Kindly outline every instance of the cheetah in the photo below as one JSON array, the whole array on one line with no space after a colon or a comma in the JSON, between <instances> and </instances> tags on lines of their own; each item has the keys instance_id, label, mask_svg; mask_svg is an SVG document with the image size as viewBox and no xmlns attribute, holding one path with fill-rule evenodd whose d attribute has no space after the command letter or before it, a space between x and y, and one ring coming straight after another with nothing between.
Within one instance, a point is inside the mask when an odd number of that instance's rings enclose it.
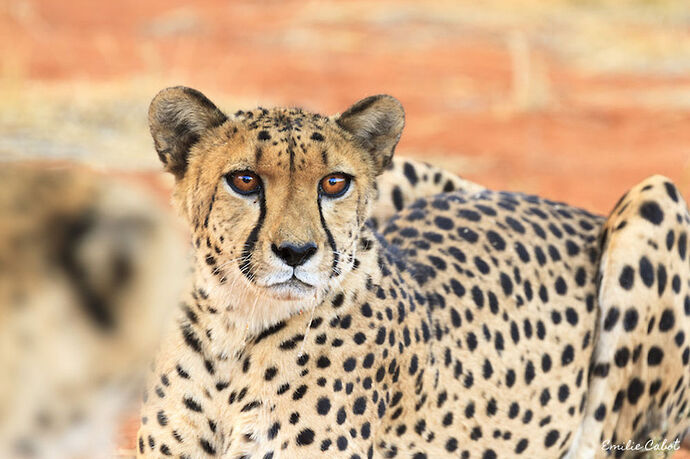
<instances>
[{"instance_id":1,"label":"cheetah","mask_svg":"<svg viewBox=\"0 0 690 459\"><path fill-rule=\"evenodd\" d=\"M688 432L688 411L690 306L687 237L690 219L683 197L669 180L655 175L629 191L607 218L536 196L491 190L406 161L397 162L398 174L376 188L390 164L404 125L404 111L397 99L383 94L361 100L341 114L328 117L295 108L262 108L226 115L200 92L183 86L162 90L150 103L149 122L155 148L166 170L176 177L172 200L190 226L195 256L194 281L181 302L177 321L159 350L144 398L136 449L140 457L292 458L297 457L392 458L603 457L627 453L601 446L660 438L676 443ZM415 201L414 189L421 175L430 194Z\"/></svg>"},{"instance_id":2,"label":"cheetah","mask_svg":"<svg viewBox=\"0 0 690 459\"><path fill-rule=\"evenodd\" d=\"M159 328L169 314L169 306L182 291L173 286L184 281L186 252L183 232L172 216L132 186L78 166L2 162L0 173L0 361L0 458L112 458L116 450L117 433L123 416L135 408L147 363L158 344Z\"/></svg>"}]
</instances>

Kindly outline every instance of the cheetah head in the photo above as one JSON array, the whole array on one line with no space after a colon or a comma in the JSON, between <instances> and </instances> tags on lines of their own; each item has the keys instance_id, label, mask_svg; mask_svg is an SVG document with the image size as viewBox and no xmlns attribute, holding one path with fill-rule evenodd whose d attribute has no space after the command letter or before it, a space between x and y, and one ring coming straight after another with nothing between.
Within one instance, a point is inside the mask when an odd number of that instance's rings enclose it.
<instances>
[{"instance_id":1,"label":"cheetah head","mask_svg":"<svg viewBox=\"0 0 690 459\"><path fill-rule=\"evenodd\" d=\"M157 152L166 169L175 176L174 202L190 225L197 256L197 282L204 278L205 288L216 304L224 305L249 326L261 329L315 304L352 269L358 234L368 216L370 204L375 192L374 181L390 162L404 125L404 112L398 100L386 95L371 96L358 102L341 115L327 117L297 109L258 109L226 115L198 91L183 87L163 89L152 101L149 112L149 123Z\"/></svg>"}]
</instances>

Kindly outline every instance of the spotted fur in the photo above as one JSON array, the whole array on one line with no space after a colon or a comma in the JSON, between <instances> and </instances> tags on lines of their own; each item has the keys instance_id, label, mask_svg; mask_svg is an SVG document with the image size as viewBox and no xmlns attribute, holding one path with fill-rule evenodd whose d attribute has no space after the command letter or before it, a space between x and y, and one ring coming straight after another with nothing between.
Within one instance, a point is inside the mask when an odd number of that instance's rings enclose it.
<instances>
[{"instance_id":1,"label":"spotted fur","mask_svg":"<svg viewBox=\"0 0 690 459\"><path fill-rule=\"evenodd\" d=\"M623 202L631 214L625 229L619 209L607 220L580 209L529 195L492 191L411 162L399 162L388 177L377 178L388 166L402 127L402 108L389 96L366 98L341 115L328 118L295 109L263 109L237 113L198 131L193 143L185 129L220 117L212 103L187 89L164 90L151 104L152 136L180 131L180 145L172 136L165 141L185 164L166 162L171 171L185 170L176 180L176 203L190 223L197 254L195 286L186 294L177 326L160 352L145 397L137 448L140 457L221 457L234 458L321 457L326 454L349 458L523 457L561 457L587 448L591 432L612 435L611 424L621 433L663 431L676 438L688 427L686 348L657 334L645 349L645 359L656 342L677 374L660 387L678 386L644 422L634 420L660 398L642 398L614 413L597 411L598 403L610 403L618 387L628 387L638 367L630 365L631 373L613 372L610 386L589 362L606 359L609 342L643 339L605 325L600 315L625 298L619 286L620 264L647 255L666 267L670 284L677 274L678 288L665 291L667 301L638 301L642 292L632 289L624 307L663 321L664 309L672 310L674 334L689 328L684 296L688 281L687 265L670 259L645 218L631 218L642 213L658 221L659 233L673 230L676 241L687 226L687 210L675 188L652 181L648 196L632 191ZM314 288L291 284L288 290L275 291L270 281L285 270L269 247L285 242L313 242L318 249L301 274ZM264 181L260 192L250 197L235 194L223 181L234 170L251 170ZM320 179L337 171L354 177L348 194L330 202L317 192ZM617 247L609 222L615 220L620 236L632 239ZM417 189L433 192L420 200L412 199ZM163 105L169 113L192 113L190 120L158 110ZM657 415L671 405L670 417ZM637 280L632 288L649 288ZM371 214L379 221L365 224ZM206 109L216 114L197 116Z\"/></svg>"},{"instance_id":2,"label":"spotted fur","mask_svg":"<svg viewBox=\"0 0 690 459\"><path fill-rule=\"evenodd\" d=\"M161 336L160 328L178 294L176 287L184 278L183 234L171 218L141 192L136 192L132 187L82 168L3 163L0 171L0 339L0 458L110 458L115 454L118 429L123 415L133 407L139 379Z\"/></svg>"}]
</instances>

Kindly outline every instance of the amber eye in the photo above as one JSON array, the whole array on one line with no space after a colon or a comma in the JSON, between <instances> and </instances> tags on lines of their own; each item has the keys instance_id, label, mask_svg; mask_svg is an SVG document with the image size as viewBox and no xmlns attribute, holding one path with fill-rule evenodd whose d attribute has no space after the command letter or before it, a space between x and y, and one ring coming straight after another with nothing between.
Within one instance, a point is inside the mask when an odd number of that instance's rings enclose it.
<instances>
[{"instance_id":1,"label":"amber eye","mask_svg":"<svg viewBox=\"0 0 690 459\"><path fill-rule=\"evenodd\" d=\"M261 182L258 176L254 173L250 171L240 171L227 174L226 177L226 181L235 192L244 195L249 195L258 192L261 187Z\"/></svg>"},{"instance_id":2,"label":"amber eye","mask_svg":"<svg viewBox=\"0 0 690 459\"><path fill-rule=\"evenodd\" d=\"M320 182L319 186L321 194L330 197L337 197L341 196L346 192L350 185L351 177L343 173L335 173L325 176Z\"/></svg>"}]
</instances>

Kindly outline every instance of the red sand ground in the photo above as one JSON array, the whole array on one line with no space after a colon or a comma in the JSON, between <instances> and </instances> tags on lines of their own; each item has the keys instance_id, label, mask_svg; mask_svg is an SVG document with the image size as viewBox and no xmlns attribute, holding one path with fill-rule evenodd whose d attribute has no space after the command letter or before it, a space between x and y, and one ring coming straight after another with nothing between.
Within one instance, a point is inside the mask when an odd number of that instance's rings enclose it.
<instances>
[{"instance_id":1,"label":"red sand ground","mask_svg":"<svg viewBox=\"0 0 690 459\"><path fill-rule=\"evenodd\" d=\"M204 0L187 7L179 0L100 2L85 0L58 2L46 0L0 4L0 54L5 68L17 69L22 78L47 82L76 81L124 81L142 75L160 80L162 85L184 84L252 103L301 105L324 112L341 111L362 96L383 92L397 96L407 109L407 127L398 151L445 165L470 178L491 187L532 192L606 213L626 189L652 172L667 175L690 193L690 107L665 98L654 99L653 95L689 86L690 78L659 74L585 72L556 49L534 39L529 28L517 34L529 44L529 83L520 83L521 53L511 52L511 34L479 23L470 25L439 12L418 17L397 13L389 0L364 8L358 2L337 2L324 5L294 1L226 2ZM689 453L677 453L675 459L690 459Z\"/></svg>"}]
</instances>

